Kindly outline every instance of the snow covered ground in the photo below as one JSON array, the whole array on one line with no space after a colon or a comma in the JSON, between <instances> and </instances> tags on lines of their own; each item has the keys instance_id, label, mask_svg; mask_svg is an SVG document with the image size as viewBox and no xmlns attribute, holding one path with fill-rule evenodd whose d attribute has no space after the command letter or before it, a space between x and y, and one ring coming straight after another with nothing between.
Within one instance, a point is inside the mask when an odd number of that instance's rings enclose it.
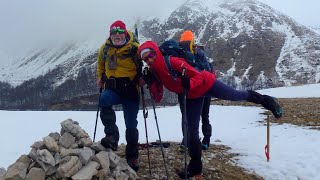
<instances>
[{"instance_id":1,"label":"snow covered ground","mask_svg":"<svg viewBox=\"0 0 320 180\"><path fill-rule=\"evenodd\" d=\"M250 171L255 172L266 179L292 179L315 180L320 179L319 169L320 171L320 131L308 129L308 128L285 124L281 125L271 124L270 147L270 161L267 162L264 152L264 147L266 144L266 126L260 123L265 117L263 108L257 107L216 106L212 106L210 110L210 119L213 126L213 135L211 141L214 143L226 145L231 147L231 152L240 153L238 164ZM0 111L0 140L1 144L0 153L0 167L6 168L16 160L20 155L28 153L33 142L38 140L52 132L60 132L60 122L68 118L78 121L83 128L93 137L95 122L96 112L82 111L84 112L74 111ZM156 108L156 110L162 141L180 141L182 136L180 129L181 125L181 117L178 107ZM261 90L261 92L278 97L320 97L320 84L302 86ZM149 140L154 141L158 139L155 122L153 115L152 109L149 109L148 126ZM117 121L120 131L120 142L125 144L124 129L124 122L122 112L117 112ZM141 110L138 116L139 122L138 126L140 133L140 142L145 142L144 124ZM103 127L99 119L97 131L97 141L103 137ZM221 140L221 142L213 142L217 139Z\"/></svg>"}]
</instances>

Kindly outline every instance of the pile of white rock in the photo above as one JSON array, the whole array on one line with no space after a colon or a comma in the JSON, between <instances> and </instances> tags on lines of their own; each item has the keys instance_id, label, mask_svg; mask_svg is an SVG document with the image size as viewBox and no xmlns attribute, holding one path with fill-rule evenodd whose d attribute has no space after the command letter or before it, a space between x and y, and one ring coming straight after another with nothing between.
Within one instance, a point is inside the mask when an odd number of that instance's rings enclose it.
<instances>
[{"instance_id":1,"label":"pile of white rock","mask_svg":"<svg viewBox=\"0 0 320 180\"><path fill-rule=\"evenodd\" d=\"M122 159L111 150L105 148L98 142L92 142L88 135L79 125L79 123L70 119L61 122L61 132L52 133L31 145L31 150L28 155L23 155L13 164L8 167L6 172L4 168L0 169L0 180L58 180L62 179L85 180L114 180L128 180L126 179L134 180L139 178L134 170L131 169L128 165L125 159Z\"/></svg>"}]
</instances>

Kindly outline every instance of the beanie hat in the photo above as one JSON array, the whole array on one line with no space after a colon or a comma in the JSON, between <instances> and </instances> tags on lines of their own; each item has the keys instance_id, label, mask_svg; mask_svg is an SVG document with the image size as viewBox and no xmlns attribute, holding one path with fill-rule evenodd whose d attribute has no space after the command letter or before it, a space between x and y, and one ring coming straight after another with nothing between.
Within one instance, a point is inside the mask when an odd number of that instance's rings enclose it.
<instances>
[{"instance_id":1,"label":"beanie hat","mask_svg":"<svg viewBox=\"0 0 320 180\"><path fill-rule=\"evenodd\" d=\"M146 49L141 50L140 54L142 59L143 54L146 54L144 53L149 52L153 50L149 48L144 48Z\"/></svg>"},{"instance_id":2,"label":"beanie hat","mask_svg":"<svg viewBox=\"0 0 320 180\"><path fill-rule=\"evenodd\" d=\"M122 21L119 20L115 21L112 25L111 23L110 30L113 29L121 29L126 30L126 26Z\"/></svg>"},{"instance_id":3,"label":"beanie hat","mask_svg":"<svg viewBox=\"0 0 320 180\"><path fill-rule=\"evenodd\" d=\"M122 21L119 20L115 21L115 22L111 24L110 28L110 32L112 29L121 29L125 30L126 34L127 34L126 26Z\"/></svg>"},{"instance_id":4,"label":"beanie hat","mask_svg":"<svg viewBox=\"0 0 320 180\"><path fill-rule=\"evenodd\" d=\"M180 43L182 41L194 41L194 36L191 30L188 30L184 31L184 32L181 37L180 39Z\"/></svg>"}]
</instances>

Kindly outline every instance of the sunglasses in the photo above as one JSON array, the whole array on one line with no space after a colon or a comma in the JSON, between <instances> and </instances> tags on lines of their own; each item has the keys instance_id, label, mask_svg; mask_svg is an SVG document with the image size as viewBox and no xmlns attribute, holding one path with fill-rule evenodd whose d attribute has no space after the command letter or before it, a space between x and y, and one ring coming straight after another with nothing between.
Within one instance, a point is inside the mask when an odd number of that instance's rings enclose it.
<instances>
[{"instance_id":1,"label":"sunglasses","mask_svg":"<svg viewBox=\"0 0 320 180\"><path fill-rule=\"evenodd\" d=\"M124 34L125 32L125 30L123 29L114 29L110 30L110 33L113 35L117 34L115 33Z\"/></svg>"},{"instance_id":2,"label":"sunglasses","mask_svg":"<svg viewBox=\"0 0 320 180\"><path fill-rule=\"evenodd\" d=\"M149 58L153 59L156 55L156 53L152 51L147 55L149 56L147 56L143 59L145 62L149 60Z\"/></svg>"}]
</instances>

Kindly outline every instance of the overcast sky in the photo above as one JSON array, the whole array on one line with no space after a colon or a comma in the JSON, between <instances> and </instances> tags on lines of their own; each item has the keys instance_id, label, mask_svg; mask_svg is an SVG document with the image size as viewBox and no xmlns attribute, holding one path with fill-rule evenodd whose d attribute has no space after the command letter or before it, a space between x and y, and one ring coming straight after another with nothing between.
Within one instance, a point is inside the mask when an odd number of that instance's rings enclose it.
<instances>
[{"instance_id":1,"label":"overcast sky","mask_svg":"<svg viewBox=\"0 0 320 180\"><path fill-rule=\"evenodd\" d=\"M121 19L128 24L128 28L132 28L132 23L131 19L137 19L141 17L159 16L161 14L168 16L170 12L187 0L118 0L113 1L109 0L15 0L0 0L0 51L12 54L14 48L24 49L33 44L41 43L47 40L56 40L69 38L92 37L103 39L108 35L108 28L114 20ZM318 9L320 6L320 0L258 0L273 7L283 13L288 15L300 23L307 26L315 26L320 27L320 14Z\"/></svg>"},{"instance_id":2,"label":"overcast sky","mask_svg":"<svg viewBox=\"0 0 320 180\"><path fill-rule=\"evenodd\" d=\"M288 15L294 19L298 22L306 26L311 26L320 27L320 11L319 13L320 1L318 0L259 0L259 1L264 3L287 15Z\"/></svg>"}]
</instances>

